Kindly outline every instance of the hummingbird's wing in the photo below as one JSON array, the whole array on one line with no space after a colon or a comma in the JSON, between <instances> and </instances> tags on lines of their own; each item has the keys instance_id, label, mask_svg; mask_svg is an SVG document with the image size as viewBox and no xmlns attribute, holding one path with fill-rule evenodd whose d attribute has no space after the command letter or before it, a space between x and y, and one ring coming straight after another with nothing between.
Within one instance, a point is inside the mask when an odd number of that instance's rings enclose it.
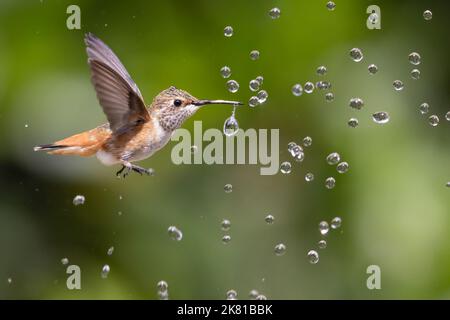
<instances>
[{"instance_id":1,"label":"hummingbird's wing","mask_svg":"<svg viewBox=\"0 0 450 320\"><path fill-rule=\"evenodd\" d=\"M109 122L111 130L115 132L126 129L150 120L150 116L147 110L142 96L139 89L121 62L108 46L99 39L90 33L85 36L85 42L87 46L88 62L90 66L92 75L92 81L96 91L98 99Z\"/></svg>"}]
</instances>

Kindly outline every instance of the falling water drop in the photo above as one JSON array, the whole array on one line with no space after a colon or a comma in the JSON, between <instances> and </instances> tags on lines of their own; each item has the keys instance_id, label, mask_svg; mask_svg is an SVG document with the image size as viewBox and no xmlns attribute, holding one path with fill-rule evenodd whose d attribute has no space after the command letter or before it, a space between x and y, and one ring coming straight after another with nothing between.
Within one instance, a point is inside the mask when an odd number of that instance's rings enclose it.
<instances>
[{"instance_id":1,"label":"falling water drop","mask_svg":"<svg viewBox=\"0 0 450 320\"><path fill-rule=\"evenodd\" d=\"M331 227L332 229L336 229L340 228L342 223L342 219L340 217L336 217L331 220Z\"/></svg>"},{"instance_id":2,"label":"falling water drop","mask_svg":"<svg viewBox=\"0 0 450 320\"><path fill-rule=\"evenodd\" d=\"M265 222L268 224L273 224L274 220L275 220L274 216L269 214L269 216L268 214L265 218Z\"/></svg>"},{"instance_id":3,"label":"falling water drop","mask_svg":"<svg viewBox=\"0 0 450 320\"><path fill-rule=\"evenodd\" d=\"M178 241L182 240L183 236L182 232L176 227L174 226L170 226L168 229L168 233L170 238L173 240Z\"/></svg>"},{"instance_id":4,"label":"falling water drop","mask_svg":"<svg viewBox=\"0 0 450 320\"><path fill-rule=\"evenodd\" d=\"M347 123L349 127L354 128L356 128L359 124L359 123L358 119L354 118L350 118Z\"/></svg>"},{"instance_id":5,"label":"falling water drop","mask_svg":"<svg viewBox=\"0 0 450 320\"><path fill-rule=\"evenodd\" d=\"M259 101L259 104L261 104L265 103L268 97L268 95L267 91L263 90L262 90L258 92L257 97Z\"/></svg>"},{"instance_id":6,"label":"falling water drop","mask_svg":"<svg viewBox=\"0 0 450 320\"><path fill-rule=\"evenodd\" d=\"M307 254L308 259L311 264L317 264L319 260L319 254L314 250L310 250Z\"/></svg>"},{"instance_id":7,"label":"falling water drop","mask_svg":"<svg viewBox=\"0 0 450 320\"><path fill-rule=\"evenodd\" d=\"M328 1L326 5L326 6L329 11L333 11L335 9L336 5L333 1Z\"/></svg>"},{"instance_id":8,"label":"falling water drop","mask_svg":"<svg viewBox=\"0 0 450 320\"><path fill-rule=\"evenodd\" d=\"M320 249L324 249L327 247L327 243L326 240L322 239L323 240L318 241L318 248Z\"/></svg>"},{"instance_id":9,"label":"falling water drop","mask_svg":"<svg viewBox=\"0 0 450 320\"><path fill-rule=\"evenodd\" d=\"M230 220L226 219L223 219L221 223L221 227L223 231L228 231L230 229L231 225L231 224Z\"/></svg>"},{"instance_id":10,"label":"falling water drop","mask_svg":"<svg viewBox=\"0 0 450 320\"><path fill-rule=\"evenodd\" d=\"M281 256L285 254L286 250L286 246L282 243L275 245L274 251L277 256Z\"/></svg>"},{"instance_id":11,"label":"falling water drop","mask_svg":"<svg viewBox=\"0 0 450 320\"><path fill-rule=\"evenodd\" d=\"M292 88L291 90L293 94L293 95L297 96L301 96L303 92L303 89L301 85L299 84L295 84Z\"/></svg>"},{"instance_id":12,"label":"falling water drop","mask_svg":"<svg viewBox=\"0 0 450 320\"><path fill-rule=\"evenodd\" d=\"M273 19L277 19L279 18L281 14L281 10L279 8L275 7L273 8L269 11L269 16Z\"/></svg>"},{"instance_id":13,"label":"falling water drop","mask_svg":"<svg viewBox=\"0 0 450 320\"><path fill-rule=\"evenodd\" d=\"M66 258L62 258L61 260L61 264L63 265L67 265L69 263L69 259L65 257Z\"/></svg>"},{"instance_id":14,"label":"falling water drop","mask_svg":"<svg viewBox=\"0 0 450 320\"><path fill-rule=\"evenodd\" d=\"M337 168L338 173L342 173L340 174L346 173L349 169L349 164L346 162L342 162L338 164L336 168Z\"/></svg>"},{"instance_id":15,"label":"falling water drop","mask_svg":"<svg viewBox=\"0 0 450 320\"><path fill-rule=\"evenodd\" d=\"M411 64L415 65L419 65L421 62L421 57L419 53L415 52L412 52L408 55L408 59Z\"/></svg>"},{"instance_id":16,"label":"falling water drop","mask_svg":"<svg viewBox=\"0 0 450 320\"><path fill-rule=\"evenodd\" d=\"M291 173L291 171L292 167L290 162L284 161L286 162L283 162L280 166L280 170L283 174L287 174Z\"/></svg>"},{"instance_id":17,"label":"falling water drop","mask_svg":"<svg viewBox=\"0 0 450 320\"><path fill-rule=\"evenodd\" d=\"M334 99L334 94L332 92L328 92L327 94L326 92L325 99L327 102L332 102Z\"/></svg>"},{"instance_id":18,"label":"falling water drop","mask_svg":"<svg viewBox=\"0 0 450 320\"><path fill-rule=\"evenodd\" d=\"M349 106L354 109L359 110L364 106L364 102L361 98L357 98L351 98L349 102Z\"/></svg>"},{"instance_id":19,"label":"falling water drop","mask_svg":"<svg viewBox=\"0 0 450 320\"><path fill-rule=\"evenodd\" d=\"M341 159L339 153L335 152L331 152L326 158L327 163L330 165L336 165L340 160Z\"/></svg>"},{"instance_id":20,"label":"falling water drop","mask_svg":"<svg viewBox=\"0 0 450 320\"><path fill-rule=\"evenodd\" d=\"M304 86L304 91L308 94L312 93L314 90L314 84L311 82L306 82Z\"/></svg>"},{"instance_id":21,"label":"falling water drop","mask_svg":"<svg viewBox=\"0 0 450 320\"><path fill-rule=\"evenodd\" d=\"M439 123L439 117L436 115L431 115L428 119L429 124L434 127L436 127Z\"/></svg>"},{"instance_id":22,"label":"falling water drop","mask_svg":"<svg viewBox=\"0 0 450 320\"><path fill-rule=\"evenodd\" d=\"M336 182L334 177L327 177L325 181L325 185L327 189L332 189L336 186L335 185Z\"/></svg>"},{"instance_id":23,"label":"falling water drop","mask_svg":"<svg viewBox=\"0 0 450 320\"><path fill-rule=\"evenodd\" d=\"M368 67L369 74L373 75L377 73L378 71L378 67L374 64L370 64Z\"/></svg>"},{"instance_id":24,"label":"falling water drop","mask_svg":"<svg viewBox=\"0 0 450 320\"><path fill-rule=\"evenodd\" d=\"M304 147L310 147L312 144L312 138L309 136L307 136L303 138L302 142Z\"/></svg>"},{"instance_id":25,"label":"falling water drop","mask_svg":"<svg viewBox=\"0 0 450 320\"><path fill-rule=\"evenodd\" d=\"M235 117L234 118L234 114L233 113L230 117L225 120L223 129L223 133L228 137L234 136L238 131L239 129L239 125Z\"/></svg>"},{"instance_id":26,"label":"falling water drop","mask_svg":"<svg viewBox=\"0 0 450 320\"><path fill-rule=\"evenodd\" d=\"M410 74L411 74L411 78L415 80L421 79L420 78L421 73L419 69L413 69Z\"/></svg>"},{"instance_id":27,"label":"falling water drop","mask_svg":"<svg viewBox=\"0 0 450 320\"><path fill-rule=\"evenodd\" d=\"M423 13L423 18L427 21L431 20L432 18L432 12L429 10L425 10Z\"/></svg>"},{"instance_id":28,"label":"falling water drop","mask_svg":"<svg viewBox=\"0 0 450 320\"><path fill-rule=\"evenodd\" d=\"M404 85L402 81L400 80L396 80L393 82L393 86L396 91L402 91L404 89Z\"/></svg>"},{"instance_id":29,"label":"falling water drop","mask_svg":"<svg viewBox=\"0 0 450 320\"><path fill-rule=\"evenodd\" d=\"M231 75L231 69L227 66L225 66L220 69L221 76L224 78L229 78Z\"/></svg>"},{"instance_id":30,"label":"falling water drop","mask_svg":"<svg viewBox=\"0 0 450 320\"><path fill-rule=\"evenodd\" d=\"M85 202L85 197L82 195L76 195L73 200L73 205L77 206L79 205L83 205Z\"/></svg>"},{"instance_id":31,"label":"falling water drop","mask_svg":"<svg viewBox=\"0 0 450 320\"><path fill-rule=\"evenodd\" d=\"M228 91L232 93L236 93L239 89L239 83L237 81L233 80L228 80L226 84Z\"/></svg>"},{"instance_id":32,"label":"falling water drop","mask_svg":"<svg viewBox=\"0 0 450 320\"><path fill-rule=\"evenodd\" d=\"M227 37L231 37L233 34L233 28L230 26L226 26L224 29L224 36Z\"/></svg>"},{"instance_id":33,"label":"falling water drop","mask_svg":"<svg viewBox=\"0 0 450 320\"><path fill-rule=\"evenodd\" d=\"M233 188L231 184L226 184L224 187L225 194L226 193L231 193Z\"/></svg>"},{"instance_id":34,"label":"falling water drop","mask_svg":"<svg viewBox=\"0 0 450 320\"><path fill-rule=\"evenodd\" d=\"M356 48L352 48L349 53L350 56L352 60L356 62L360 62L363 58L363 54L361 50L362 49Z\"/></svg>"},{"instance_id":35,"label":"falling water drop","mask_svg":"<svg viewBox=\"0 0 450 320\"><path fill-rule=\"evenodd\" d=\"M107 253L108 256L111 256L114 252L114 246L110 246L112 247L108 248Z\"/></svg>"},{"instance_id":36,"label":"falling water drop","mask_svg":"<svg viewBox=\"0 0 450 320\"><path fill-rule=\"evenodd\" d=\"M231 240L231 236L229 235L225 235L222 237L222 241L224 244L228 244Z\"/></svg>"},{"instance_id":37,"label":"falling water drop","mask_svg":"<svg viewBox=\"0 0 450 320\"><path fill-rule=\"evenodd\" d=\"M378 111L380 112L373 113L372 116L373 121L378 124L384 124L389 122L390 118L389 114L388 113L383 111Z\"/></svg>"},{"instance_id":38,"label":"falling water drop","mask_svg":"<svg viewBox=\"0 0 450 320\"><path fill-rule=\"evenodd\" d=\"M306 173L305 176L305 180L308 182L310 182L314 180L314 174L309 172L310 173Z\"/></svg>"},{"instance_id":39,"label":"falling water drop","mask_svg":"<svg viewBox=\"0 0 450 320\"><path fill-rule=\"evenodd\" d=\"M237 292L235 290L231 289L232 290L227 291L226 296L227 300L236 300L237 298Z\"/></svg>"},{"instance_id":40,"label":"falling water drop","mask_svg":"<svg viewBox=\"0 0 450 320\"><path fill-rule=\"evenodd\" d=\"M249 87L251 91L255 92L259 90L260 86L260 84L258 80L254 79L249 82Z\"/></svg>"},{"instance_id":41,"label":"falling water drop","mask_svg":"<svg viewBox=\"0 0 450 320\"><path fill-rule=\"evenodd\" d=\"M419 111L422 113L420 114L424 114L428 113L429 109L429 104L425 102L423 103L419 106Z\"/></svg>"},{"instance_id":42,"label":"falling water drop","mask_svg":"<svg viewBox=\"0 0 450 320\"><path fill-rule=\"evenodd\" d=\"M326 235L329 231L329 226L328 222L324 221L321 221L319 224L319 230L321 234L322 235Z\"/></svg>"},{"instance_id":43,"label":"falling water drop","mask_svg":"<svg viewBox=\"0 0 450 320\"><path fill-rule=\"evenodd\" d=\"M257 50L252 50L250 53L250 59L254 61L259 59L260 55L260 52Z\"/></svg>"},{"instance_id":44,"label":"falling water drop","mask_svg":"<svg viewBox=\"0 0 450 320\"><path fill-rule=\"evenodd\" d=\"M248 105L253 108L254 107L258 106L260 104L259 100L257 96L251 96L249 100Z\"/></svg>"},{"instance_id":45,"label":"falling water drop","mask_svg":"<svg viewBox=\"0 0 450 320\"><path fill-rule=\"evenodd\" d=\"M325 75L327 72L327 68L324 66L320 66L316 69L316 73L319 75Z\"/></svg>"},{"instance_id":46,"label":"falling water drop","mask_svg":"<svg viewBox=\"0 0 450 320\"><path fill-rule=\"evenodd\" d=\"M110 266L107 264L105 264L102 269L101 272L101 278L106 279L108 277L110 270Z\"/></svg>"}]
</instances>

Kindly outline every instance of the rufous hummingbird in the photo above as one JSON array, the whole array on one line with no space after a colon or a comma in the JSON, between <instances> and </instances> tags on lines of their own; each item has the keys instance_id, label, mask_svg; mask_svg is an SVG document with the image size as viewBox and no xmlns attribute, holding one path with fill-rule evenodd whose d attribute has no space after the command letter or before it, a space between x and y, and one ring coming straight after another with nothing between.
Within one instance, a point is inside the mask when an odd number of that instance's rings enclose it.
<instances>
[{"instance_id":1,"label":"rufous hummingbird","mask_svg":"<svg viewBox=\"0 0 450 320\"><path fill-rule=\"evenodd\" d=\"M85 37L89 65L91 70L91 78L100 104L109 122L93 129L79 133L53 143L34 147L34 151L46 151L50 154L88 156L96 155L100 162L106 165L122 164L122 168L116 174L125 176L132 170L141 174L151 174L150 170L143 168L132 163L148 158L167 144L174 130L178 128L202 106L212 104L222 104L241 105L241 102L222 100L200 100L185 91L178 89L173 86L159 93L148 108L139 89L121 62L111 49L98 38L89 32Z\"/></svg>"}]
</instances>

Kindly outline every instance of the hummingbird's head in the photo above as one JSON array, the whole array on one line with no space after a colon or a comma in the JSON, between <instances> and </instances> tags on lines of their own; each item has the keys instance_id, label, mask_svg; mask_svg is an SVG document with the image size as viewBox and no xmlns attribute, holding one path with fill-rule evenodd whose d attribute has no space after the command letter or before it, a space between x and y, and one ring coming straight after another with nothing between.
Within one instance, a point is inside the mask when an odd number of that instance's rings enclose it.
<instances>
[{"instance_id":1,"label":"hummingbird's head","mask_svg":"<svg viewBox=\"0 0 450 320\"><path fill-rule=\"evenodd\" d=\"M200 108L205 105L216 104L220 104L243 105L240 102L223 100L201 100L196 98L185 91L172 86L157 95L153 101L151 110L152 116L156 117L159 121L161 126L167 131L172 131L180 127L184 121L192 115Z\"/></svg>"}]
</instances>

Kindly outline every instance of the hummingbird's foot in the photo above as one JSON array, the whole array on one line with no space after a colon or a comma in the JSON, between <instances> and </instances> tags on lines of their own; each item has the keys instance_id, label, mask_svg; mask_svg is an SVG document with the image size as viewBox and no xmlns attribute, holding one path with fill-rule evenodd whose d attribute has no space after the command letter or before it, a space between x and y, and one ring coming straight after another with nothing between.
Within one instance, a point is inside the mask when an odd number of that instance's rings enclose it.
<instances>
[{"instance_id":1,"label":"hummingbird's foot","mask_svg":"<svg viewBox=\"0 0 450 320\"><path fill-rule=\"evenodd\" d=\"M118 171L116 173L117 178L124 178L130 173L131 169L129 166L123 165L121 169Z\"/></svg>"},{"instance_id":2,"label":"hummingbird's foot","mask_svg":"<svg viewBox=\"0 0 450 320\"><path fill-rule=\"evenodd\" d=\"M127 164L123 164L122 168L116 173L116 176L119 178L125 178L131 171L131 170L136 172L140 174L141 175L145 174L146 175L153 176L154 174L154 170L150 168L148 169L143 168L139 166L129 163L125 163Z\"/></svg>"},{"instance_id":3,"label":"hummingbird's foot","mask_svg":"<svg viewBox=\"0 0 450 320\"><path fill-rule=\"evenodd\" d=\"M145 174L146 175L153 176L154 174L154 173L153 169L149 168L150 169L146 169L136 165L132 165L131 169L136 172L140 174L141 175Z\"/></svg>"}]
</instances>

